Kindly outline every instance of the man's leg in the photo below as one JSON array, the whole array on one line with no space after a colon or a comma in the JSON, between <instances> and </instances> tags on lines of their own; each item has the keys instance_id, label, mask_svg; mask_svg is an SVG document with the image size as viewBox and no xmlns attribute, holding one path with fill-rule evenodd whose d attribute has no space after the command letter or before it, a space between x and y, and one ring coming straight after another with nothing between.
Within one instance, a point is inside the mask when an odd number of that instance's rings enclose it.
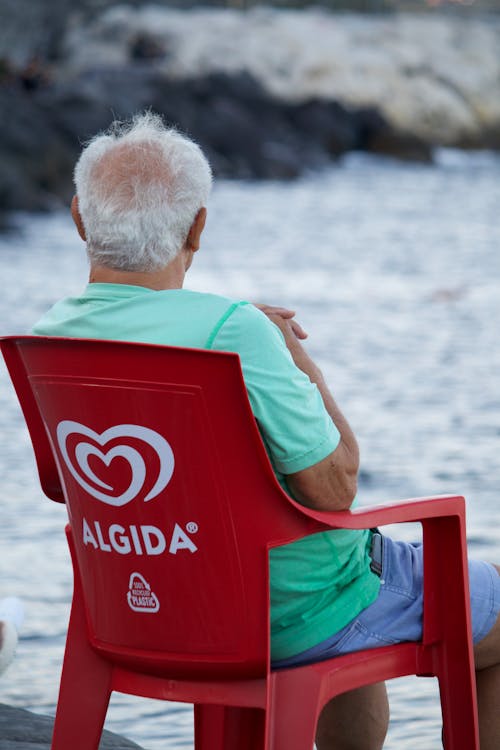
<instances>
[{"instance_id":1,"label":"man's leg","mask_svg":"<svg viewBox=\"0 0 500 750\"><path fill-rule=\"evenodd\" d=\"M381 682L354 690L340 695L332 700L324 707L318 722L316 737L316 743L318 750L381 750L386 736L389 720L389 708L385 683Z\"/></svg>"},{"instance_id":2,"label":"man's leg","mask_svg":"<svg viewBox=\"0 0 500 750\"><path fill-rule=\"evenodd\" d=\"M498 750L500 746L500 615L495 624L487 636L474 646L474 653L476 669L476 673L481 750ZM500 568L495 566L497 570L500 575Z\"/></svg>"},{"instance_id":3,"label":"man's leg","mask_svg":"<svg viewBox=\"0 0 500 750\"><path fill-rule=\"evenodd\" d=\"M389 711L384 683L380 683L339 696L326 705L319 719L316 739L318 750L380 750L383 746L388 724ZM493 628L474 648L476 671L481 750L499 750L500 746L500 615ZM500 566L495 566L498 573L500 574Z\"/></svg>"}]
</instances>

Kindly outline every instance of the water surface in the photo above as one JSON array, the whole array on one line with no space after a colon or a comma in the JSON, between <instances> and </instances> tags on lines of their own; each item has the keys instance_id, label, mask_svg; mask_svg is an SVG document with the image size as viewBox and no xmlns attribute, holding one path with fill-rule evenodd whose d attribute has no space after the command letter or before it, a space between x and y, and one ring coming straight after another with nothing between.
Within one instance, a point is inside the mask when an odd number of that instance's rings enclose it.
<instances>
[{"instance_id":1,"label":"water surface","mask_svg":"<svg viewBox=\"0 0 500 750\"><path fill-rule=\"evenodd\" d=\"M308 347L323 369L334 395L358 435L362 457L360 501L369 502L450 492L464 494L468 501L470 555L498 561L500 542L500 347L497 340L500 320L500 158L486 152L468 156L444 150L434 166L411 165L353 155L338 167L289 184L221 182L213 192L205 241L186 282L189 288L292 307L310 334ZM30 443L3 364L0 368L0 550L0 595L17 594L26 601L27 616L16 663L0 681L0 701L53 715L72 589L71 568L64 535L65 509L43 498L38 486ZM15 216L16 231L0 237L0 332L25 333L44 310L62 295L78 294L86 282L85 252L66 211L46 216ZM138 742L148 750L174 750L192 746L191 707L114 695L106 726ZM386 747L390 750L427 750L440 747L440 718L435 680L406 678L391 683L392 724ZM405 539L418 535L418 528L390 529Z\"/></svg>"}]
</instances>

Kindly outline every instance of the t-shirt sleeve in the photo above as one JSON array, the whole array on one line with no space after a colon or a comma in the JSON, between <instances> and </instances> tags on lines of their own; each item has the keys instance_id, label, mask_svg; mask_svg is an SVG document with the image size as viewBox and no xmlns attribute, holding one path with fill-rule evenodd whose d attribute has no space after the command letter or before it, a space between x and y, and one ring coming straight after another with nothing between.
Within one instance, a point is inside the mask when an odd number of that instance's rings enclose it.
<instances>
[{"instance_id":1,"label":"t-shirt sleeve","mask_svg":"<svg viewBox=\"0 0 500 750\"><path fill-rule=\"evenodd\" d=\"M324 406L319 390L295 364L287 348L281 331L259 310L249 303L242 303L233 307L211 338L211 348L220 350L237 352L240 357L244 378L252 409L275 469L283 474L291 474L316 464L335 450L340 441L340 434Z\"/></svg>"}]
</instances>

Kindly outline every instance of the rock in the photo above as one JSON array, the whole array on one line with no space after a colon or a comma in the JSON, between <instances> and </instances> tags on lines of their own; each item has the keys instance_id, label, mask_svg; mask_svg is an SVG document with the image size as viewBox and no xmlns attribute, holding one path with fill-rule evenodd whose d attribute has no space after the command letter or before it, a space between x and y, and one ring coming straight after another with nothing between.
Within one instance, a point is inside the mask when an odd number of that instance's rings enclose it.
<instances>
[{"instance_id":1,"label":"rock","mask_svg":"<svg viewBox=\"0 0 500 750\"><path fill-rule=\"evenodd\" d=\"M396 133L381 115L371 110L348 109L337 102L318 100L294 103L275 99L247 72L231 75L216 73L195 79L175 80L155 68L141 62L118 68L92 69L28 90L16 84L0 87L0 109L10 110L0 133L0 156L4 165L0 177L0 209L42 210L70 200L72 193L72 171L82 144L96 133L108 127L114 118L125 119L142 110L150 108L164 116L165 120L193 137L204 149L218 177L292 179L306 170L320 167L349 150L362 149L414 158L429 158L430 149L414 138Z\"/></svg>"},{"instance_id":2,"label":"rock","mask_svg":"<svg viewBox=\"0 0 500 750\"><path fill-rule=\"evenodd\" d=\"M432 162L433 156L430 144L417 135L407 132L398 130L393 127L377 112L373 110L362 110L357 114L359 125L359 149L365 151L402 160L428 163Z\"/></svg>"},{"instance_id":3,"label":"rock","mask_svg":"<svg viewBox=\"0 0 500 750\"><path fill-rule=\"evenodd\" d=\"M130 0L125 5L115 0L82 0L77 4L69 0L4 0L0 7L0 59L7 58L18 67L26 67L33 56L54 62L57 77L146 60L171 78L189 80L220 72L232 77L245 70L273 96L289 102L304 102L316 99L339 102L352 109L374 108L380 111L394 130L415 135L428 144L455 145L481 142L482 134L500 129L500 17L430 13L366 14L334 14L318 7L301 11L259 7L244 11L198 7L186 12L193 3L158 0L153 5ZM168 6L184 7L180 11Z\"/></svg>"},{"instance_id":4,"label":"rock","mask_svg":"<svg viewBox=\"0 0 500 750\"><path fill-rule=\"evenodd\" d=\"M59 60L62 53L62 43L68 28L86 24L110 8L117 4L117 0L78 0L78 4L72 0L3 0L0 4L0 59L8 58L17 66L22 67L29 63L34 55L45 60ZM168 0L156 0L157 4L162 4L167 7L176 3ZM143 0L128 0L129 7L139 6Z\"/></svg>"},{"instance_id":5,"label":"rock","mask_svg":"<svg viewBox=\"0 0 500 750\"><path fill-rule=\"evenodd\" d=\"M0 88L0 112L7 114L1 118L0 158L2 165L0 176L0 208L11 210L45 210L57 206L57 198L64 200L71 196L71 176L76 146L72 149L62 140L54 126L51 114L44 111L40 104L24 91L8 87Z\"/></svg>"},{"instance_id":6,"label":"rock","mask_svg":"<svg viewBox=\"0 0 500 750\"><path fill-rule=\"evenodd\" d=\"M330 157L323 145L314 143L305 128L294 121L295 106L274 100L257 81L247 73L243 72L232 76L224 74L214 74L189 82L163 81L163 89L152 105L171 122L175 122L199 142L211 159L216 175L257 178L291 178L297 176L307 167L326 163ZM190 94L189 106L185 106L186 91Z\"/></svg>"},{"instance_id":7,"label":"rock","mask_svg":"<svg viewBox=\"0 0 500 750\"><path fill-rule=\"evenodd\" d=\"M53 719L49 717L35 714L19 708L15 708L4 704L0 704L0 750L50 750L53 726ZM99 747L102 750L141 750L137 744L104 730Z\"/></svg>"},{"instance_id":8,"label":"rock","mask_svg":"<svg viewBox=\"0 0 500 750\"><path fill-rule=\"evenodd\" d=\"M61 15L61 0L55 0L51 3L41 2L30 2L30 0L3 0L0 4L0 58L8 59L17 66L25 66L33 56L38 55L46 59L52 58L58 41L64 34L66 25Z\"/></svg>"},{"instance_id":9,"label":"rock","mask_svg":"<svg viewBox=\"0 0 500 750\"><path fill-rule=\"evenodd\" d=\"M72 169L83 142L118 118L151 108L198 141L211 161L215 174L223 177L292 179L306 170L319 168L350 150L363 150L405 159L430 161L434 145L500 149L500 19L466 19L456 16L398 14L374 17L349 14L335 15L322 10L297 11L257 8L249 12L196 8L188 12L165 7L170 3L117 5L113 0L84 0L76 5L69 0L34 3L29 0L5 0L9 19L0 7L0 210L37 210L68 202L72 193ZM12 46L12 59L1 58L6 33L1 24L19 34L20 44Z\"/></svg>"},{"instance_id":10,"label":"rock","mask_svg":"<svg viewBox=\"0 0 500 750\"><path fill-rule=\"evenodd\" d=\"M414 135L430 145L453 145L480 140L483 132L500 129L500 16L492 14L488 16L428 13L360 14L335 14L319 8L297 11L259 7L245 12L199 8L187 12L151 5L136 8L121 6L113 7L87 24L76 26L69 30L64 43L68 70L80 70L89 65L124 64L130 57L131 41L136 34L154 35L157 44L163 44L168 53L158 66L172 78L195 78L216 72L231 75L246 71L275 98L296 103L319 99L338 102L353 109L376 108L395 131Z\"/></svg>"}]
</instances>

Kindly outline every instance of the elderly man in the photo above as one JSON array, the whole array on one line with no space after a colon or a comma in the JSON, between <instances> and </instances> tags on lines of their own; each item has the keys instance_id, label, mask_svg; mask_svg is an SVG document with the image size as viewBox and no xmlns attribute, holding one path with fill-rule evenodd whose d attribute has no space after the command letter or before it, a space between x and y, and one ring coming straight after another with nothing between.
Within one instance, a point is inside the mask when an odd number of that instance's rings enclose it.
<instances>
[{"instance_id":1,"label":"elderly man","mask_svg":"<svg viewBox=\"0 0 500 750\"><path fill-rule=\"evenodd\" d=\"M147 114L94 139L83 151L75 170L76 193L71 211L90 260L90 282L80 297L60 300L34 327L35 334L116 339L238 352L251 405L278 479L287 492L306 506L331 511L349 508L355 498L358 457L357 443L317 367L300 344L305 335L289 310L264 306L260 309L244 301L183 289L185 276L200 246L211 182L210 166L195 143L166 127L158 117ZM389 643L419 639L422 625L422 549L363 531L338 530L315 535L271 551L271 622L272 662L277 666L292 665ZM500 748L500 623L500 578L494 566L480 562L471 564L472 613L478 685L482 750ZM383 746L389 716L385 686L381 683L344 694L327 704L320 718L317 733L318 750L377 750Z\"/></svg>"}]
</instances>

